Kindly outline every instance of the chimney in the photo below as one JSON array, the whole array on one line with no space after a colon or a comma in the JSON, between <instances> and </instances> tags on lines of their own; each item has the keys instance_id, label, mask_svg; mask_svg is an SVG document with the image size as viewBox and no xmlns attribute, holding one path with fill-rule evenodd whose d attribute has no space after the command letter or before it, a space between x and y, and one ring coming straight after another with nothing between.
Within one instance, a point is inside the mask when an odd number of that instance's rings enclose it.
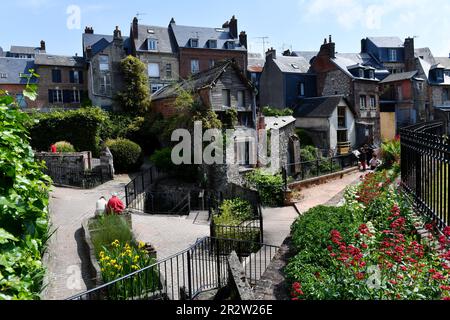
<instances>
[{"instance_id":1,"label":"chimney","mask_svg":"<svg viewBox=\"0 0 450 320\"><path fill-rule=\"evenodd\" d=\"M361 53L367 53L367 39L362 39L361 42Z\"/></svg>"},{"instance_id":2,"label":"chimney","mask_svg":"<svg viewBox=\"0 0 450 320\"><path fill-rule=\"evenodd\" d=\"M134 39L138 39L138 19L136 16L133 20L132 27L132 34Z\"/></svg>"},{"instance_id":3,"label":"chimney","mask_svg":"<svg viewBox=\"0 0 450 320\"><path fill-rule=\"evenodd\" d=\"M171 24L176 24L176 22L174 18L172 16L170 23Z\"/></svg>"},{"instance_id":4,"label":"chimney","mask_svg":"<svg viewBox=\"0 0 450 320\"><path fill-rule=\"evenodd\" d=\"M326 56L330 58L334 58L336 57L335 44L332 40L331 34L329 37L329 41L327 44L327 40L325 37L324 43L321 47L318 56Z\"/></svg>"},{"instance_id":5,"label":"chimney","mask_svg":"<svg viewBox=\"0 0 450 320\"><path fill-rule=\"evenodd\" d=\"M85 34L94 34L94 29L91 27L86 26L85 29Z\"/></svg>"},{"instance_id":6,"label":"chimney","mask_svg":"<svg viewBox=\"0 0 450 320\"><path fill-rule=\"evenodd\" d=\"M229 28L230 24L229 25L229 21L226 21L222 26L222 28Z\"/></svg>"},{"instance_id":7,"label":"chimney","mask_svg":"<svg viewBox=\"0 0 450 320\"><path fill-rule=\"evenodd\" d=\"M290 50L291 49L288 49L283 52L283 56L292 56L292 54Z\"/></svg>"},{"instance_id":8,"label":"chimney","mask_svg":"<svg viewBox=\"0 0 450 320\"><path fill-rule=\"evenodd\" d=\"M242 31L239 36L239 41L241 45L242 46L246 48L247 50L248 48L248 44L247 35L245 31Z\"/></svg>"},{"instance_id":9,"label":"chimney","mask_svg":"<svg viewBox=\"0 0 450 320\"><path fill-rule=\"evenodd\" d=\"M405 57L405 71L409 72L410 71L414 71L416 70L415 59L415 49L414 38L410 37L406 38L404 43Z\"/></svg>"},{"instance_id":10,"label":"chimney","mask_svg":"<svg viewBox=\"0 0 450 320\"><path fill-rule=\"evenodd\" d=\"M121 41L123 40L122 36L121 31L117 25L113 33L114 38L113 36L114 41Z\"/></svg>"},{"instance_id":11,"label":"chimney","mask_svg":"<svg viewBox=\"0 0 450 320\"><path fill-rule=\"evenodd\" d=\"M230 34L233 39L237 39L238 37L238 22L234 15L233 16L229 23Z\"/></svg>"},{"instance_id":12,"label":"chimney","mask_svg":"<svg viewBox=\"0 0 450 320\"><path fill-rule=\"evenodd\" d=\"M272 60L276 59L276 50L274 48L270 48L266 53L266 61L269 58L273 59Z\"/></svg>"},{"instance_id":13,"label":"chimney","mask_svg":"<svg viewBox=\"0 0 450 320\"><path fill-rule=\"evenodd\" d=\"M40 45L40 51L45 52L46 50L46 42L43 40L41 40Z\"/></svg>"}]
</instances>

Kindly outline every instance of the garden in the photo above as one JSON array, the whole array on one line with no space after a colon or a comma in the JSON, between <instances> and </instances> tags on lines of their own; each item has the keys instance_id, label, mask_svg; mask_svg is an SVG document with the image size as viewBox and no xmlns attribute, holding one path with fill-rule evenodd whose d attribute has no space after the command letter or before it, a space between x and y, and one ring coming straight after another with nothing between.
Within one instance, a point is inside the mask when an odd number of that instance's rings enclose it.
<instances>
[{"instance_id":1,"label":"garden","mask_svg":"<svg viewBox=\"0 0 450 320\"><path fill-rule=\"evenodd\" d=\"M292 228L293 245L296 254L284 271L292 286L292 299L297 300L450 300L450 227L440 233L434 224L414 212L409 198L402 192L398 182L399 166L399 141L393 141L383 146L384 159L392 166L386 166L383 170L363 176L359 185L348 188L345 195L345 203L340 208L321 206L312 209L296 221Z\"/></svg>"}]
</instances>

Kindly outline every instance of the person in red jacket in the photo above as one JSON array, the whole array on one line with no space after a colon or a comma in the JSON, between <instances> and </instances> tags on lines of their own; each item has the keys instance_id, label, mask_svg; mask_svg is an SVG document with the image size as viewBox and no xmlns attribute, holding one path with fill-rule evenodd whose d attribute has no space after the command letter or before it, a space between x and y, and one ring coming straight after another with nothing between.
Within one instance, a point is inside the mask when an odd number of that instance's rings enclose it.
<instances>
[{"instance_id":1,"label":"person in red jacket","mask_svg":"<svg viewBox=\"0 0 450 320\"><path fill-rule=\"evenodd\" d=\"M52 144L50 148L52 154L53 153L57 153L57 148L55 144Z\"/></svg>"},{"instance_id":2,"label":"person in red jacket","mask_svg":"<svg viewBox=\"0 0 450 320\"><path fill-rule=\"evenodd\" d=\"M118 197L116 193L115 192L110 200L109 200L106 208L107 214L112 214L121 215L125 209L125 205L124 204Z\"/></svg>"}]
</instances>

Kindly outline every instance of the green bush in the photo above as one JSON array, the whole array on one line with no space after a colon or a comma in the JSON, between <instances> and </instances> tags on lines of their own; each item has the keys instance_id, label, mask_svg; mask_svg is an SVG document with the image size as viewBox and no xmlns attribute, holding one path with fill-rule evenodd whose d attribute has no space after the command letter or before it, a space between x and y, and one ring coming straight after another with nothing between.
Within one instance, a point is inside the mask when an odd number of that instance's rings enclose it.
<instances>
[{"instance_id":1,"label":"green bush","mask_svg":"<svg viewBox=\"0 0 450 320\"><path fill-rule=\"evenodd\" d=\"M394 164L399 163L400 163L401 155L401 143L399 139L395 139L397 140L394 140L383 143L381 148L382 152L383 167L386 168L391 168Z\"/></svg>"},{"instance_id":2,"label":"green bush","mask_svg":"<svg viewBox=\"0 0 450 320\"><path fill-rule=\"evenodd\" d=\"M73 145L68 142L64 141L60 141L55 144L57 152L62 153L72 153L76 152L76 151Z\"/></svg>"},{"instance_id":3,"label":"green bush","mask_svg":"<svg viewBox=\"0 0 450 320\"><path fill-rule=\"evenodd\" d=\"M303 129L296 129L296 133L300 140L302 147L311 146L315 147L314 146L314 144L313 140L309 134Z\"/></svg>"},{"instance_id":4,"label":"green bush","mask_svg":"<svg viewBox=\"0 0 450 320\"><path fill-rule=\"evenodd\" d=\"M125 139L118 139L116 140L108 140L106 143L112 154L114 159L114 167L116 171L120 173L127 173L132 171L137 170L142 162L142 151L141 147L137 144L129 140Z\"/></svg>"},{"instance_id":5,"label":"green bush","mask_svg":"<svg viewBox=\"0 0 450 320\"><path fill-rule=\"evenodd\" d=\"M275 207L282 206L284 203L285 188L283 178L281 174L273 175L265 173L261 170L256 170L246 176L247 183L252 187L257 189L261 198L261 201L264 206L271 207Z\"/></svg>"},{"instance_id":6,"label":"green bush","mask_svg":"<svg viewBox=\"0 0 450 320\"><path fill-rule=\"evenodd\" d=\"M107 114L99 108L87 108L78 110L66 111L56 111L48 114L38 113L34 113L32 117L39 122L33 122L30 128L30 132L32 147L39 151L47 151L50 145L56 141L70 141L77 151L89 151L93 152L94 156L98 156L100 149L100 132L102 125L107 119Z\"/></svg>"},{"instance_id":7,"label":"green bush","mask_svg":"<svg viewBox=\"0 0 450 320\"><path fill-rule=\"evenodd\" d=\"M0 235L0 300L7 300L12 299L19 300L38 299L42 288L42 282L45 271L42 262L42 256L46 248L46 243L49 237L48 209L49 201L50 178L43 174L43 164L35 161L34 155L30 146L28 133L26 127L31 121L30 117L19 110L11 96L0 94ZM23 92L28 98L35 90ZM51 145L47 144L46 149Z\"/></svg>"},{"instance_id":8,"label":"green bush","mask_svg":"<svg viewBox=\"0 0 450 320\"><path fill-rule=\"evenodd\" d=\"M103 141L106 141L112 139L125 138L127 133L127 129L133 122L135 118L133 115L126 114L120 113L108 112L105 121L102 122L101 126L101 130L100 136Z\"/></svg>"},{"instance_id":9,"label":"green bush","mask_svg":"<svg viewBox=\"0 0 450 320\"><path fill-rule=\"evenodd\" d=\"M121 243L131 243L133 240L133 236L132 231L127 221L123 216L115 215L106 215L100 217L93 221L91 223L89 227L91 231L91 237L97 257L104 247L108 248L110 244L117 240Z\"/></svg>"},{"instance_id":10,"label":"green bush","mask_svg":"<svg viewBox=\"0 0 450 320\"><path fill-rule=\"evenodd\" d=\"M264 116L269 117L273 117L292 116L293 114L293 110L289 109L279 109L273 108L269 106L267 106L263 108L262 112Z\"/></svg>"},{"instance_id":11,"label":"green bush","mask_svg":"<svg viewBox=\"0 0 450 320\"><path fill-rule=\"evenodd\" d=\"M214 217L215 224L225 226L235 226L239 225L244 222L250 220L254 217L252 205L249 202L238 198L231 200L225 200L221 205L219 209L220 215Z\"/></svg>"},{"instance_id":12,"label":"green bush","mask_svg":"<svg viewBox=\"0 0 450 320\"><path fill-rule=\"evenodd\" d=\"M156 168L164 172L170 173L171 172L175 169L175 165L173 164L171 156L172 152L171 148L166 148L159 150L155 151L155 152L150 158L151 163L156 166Z\"/></svg>"}]
</instances>

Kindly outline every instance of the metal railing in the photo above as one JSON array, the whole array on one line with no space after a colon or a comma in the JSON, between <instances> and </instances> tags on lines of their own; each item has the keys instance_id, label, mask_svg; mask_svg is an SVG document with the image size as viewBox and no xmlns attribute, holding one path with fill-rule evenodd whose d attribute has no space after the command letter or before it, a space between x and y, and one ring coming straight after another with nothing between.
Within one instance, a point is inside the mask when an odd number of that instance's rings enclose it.
<instances>
[{"instance_id":1,"label":"metal railing","mask_svg":"<svg viewBox=\"0 0 450 320\"><path fill-rule=\"evenodd\" d=\"M52 166L49 168L44 169L44 173L51 177L54 185L59 186L75 187L85 189L92 189L97 187L111 180L111 172L109 167L101 168L103 167L97 167L92 170L88 170L84 171L76 170L66 166Z\"/></svg>"},{"instance_id":2,"label":"metal railing","mask_svg":"<svg viewBox=\"0 0 450 320\"><path fill-rule=\"evenodd\" d=\"M169 193L157 192L143 191L130 203L128 203L127 208L143 213L149 214L172 215L188 215L191 211L192 208L191 203L191 193L183 194L185 193Z\"/></svg>"},{"instance_id":3,"label":"metal railing","mask_svg":"<svg viewBox=\"0 0 450 320\"><path fill-rule=\"evenodd\" d=\"M311 178L315 178L330 174L336 173L354 167L358 165L358 160L354 154L345 155L329 158L317 159L313 161L300 162L296 163L288 164L284 170L284 176L286 185L292 182L297 182L306 180Z\"/></svg>"},{"instance_id":4,"label":"metal railing","mask_svg":"<svg viewBox=\"0 0 450 320\"><path fill-rule=\"evenodd\" d=\"M212 238L208 237L200 240L190 248L166 259L109 283L72 297L67 300L194 300L203 292L224 288L228 283L228 258L231 252L235 251L242 263L248 281L253 286L260 280L278 251L278 247L254 242ZM254 246L260 249L255 254L247 249Z\"/></svg>"},{"instance_id":5,"label":"metal railing","mask_svg":"<svg viewBox=\"0 0 450 320\"><path fill-rule=\"evenodd\" d=\"M155 182L160 176L160 172L154 167L152 167L142 172L135 177L130 183L126 185L125 190L125 198L127 207L130 205L141 195L151 186L155 183Z\"/></svg>"},{"instance_id":6,"label":"metal railing","mask_svg":"<svg viewBox=\"0 0 450 320\"><path fill-rule=\"evenodd\" d=\"M438 122L432 122L408 127L400 130L401 142L401 166L402 184L407 193L412 196L418 210L422 212L432 219L437 224L438 228L443 228L450 225L450 144L448 138L440 134L443 132L443 124Z\"/></svg>"}]
</instances>

